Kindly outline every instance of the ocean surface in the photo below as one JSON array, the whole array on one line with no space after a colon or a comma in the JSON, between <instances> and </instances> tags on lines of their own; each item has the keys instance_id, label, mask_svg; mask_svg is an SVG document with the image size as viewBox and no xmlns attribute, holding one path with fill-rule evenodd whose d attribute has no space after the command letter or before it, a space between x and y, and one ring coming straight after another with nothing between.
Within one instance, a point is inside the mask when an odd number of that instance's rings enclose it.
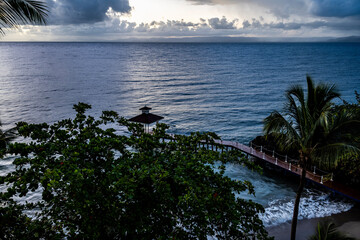
<instances>
[{"instance_id":1,"label":"ocean surface","mask_svg":"<svg viewBox=\"0 0 360 240\"><path fill-rule=\"evenodd\" d=\"M284 91L294 84L306 85L306 74L310 75L316 82L320 81L336 85L342 94L342 99L351 102L355 101L354 89L360 91L360 43L243 43L239 44L203 43L10 43L0 42L0 117L4 130L13 126L15 122L24 121L37 123L44 122L52 123L60 119L74 117L72 106L80 101L91 104L93 108L88 113L98 118L103 110L114 110L124 117L131 117L140 113L138 109L146 105L152 108L152 113L164 116L164 122L171 126L169 132L180 134L188 134L195 131L213 131L224 139L247 143L262 132L262 120L274 110L281 110L285 100ZM286 178L266 171L262 174L250 171L240 166L228 164L227 175L233 178L250 180L255 187L256 197L242 194L241 197L252 199L266 207L266 212L261 216L266 226L276 225L291 220L297 182L290 181ZM302 200L299 219L328 216L335 213L347 211L353 206L352 202L315 189L307 189ZM0 174L4 175L12 169L12 158L0 160ZM40 195L36 193L27 200L37 199Z\"/></svg>"}]
</instances>

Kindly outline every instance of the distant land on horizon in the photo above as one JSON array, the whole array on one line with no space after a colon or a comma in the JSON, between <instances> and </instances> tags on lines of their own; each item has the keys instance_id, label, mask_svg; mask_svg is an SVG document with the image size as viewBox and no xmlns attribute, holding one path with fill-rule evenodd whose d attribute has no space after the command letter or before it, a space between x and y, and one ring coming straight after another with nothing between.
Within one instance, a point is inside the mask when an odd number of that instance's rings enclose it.
<instances>
[{"instance_id":1,"label":"distant land on horizon","mask_svg":"<svg viewBox=\"0 0 360 240\"><path fill-rule=\"evenodd\" d=\"M187 43L185 42L194 43L244 43L285 43L307 42L311 43L322 42L360 42L360 36L352 36L336 38L337 37L314 37L310 38L290 37L281 38L269 37L232 37L225 36L221 37L192 37L170 38L159 38L122 40L121 42L172 42Z\"/></svg>"},{"instance_id":2,"label":"distant land on horizon","mask_svg":"<svg viewBox=\"0 0 360 240\"><path fill-rule=\"evenodd\" d=\"M336 43L334 42L352 43L360 43L360 36L336 37L284 37L280 38L270 37L238 37L221 36L217 37L180 37L158 38L129 38L116 40L100 41L44 41L47 42L105 42L144 43L298 43L310 43L325 42L329 42ZM1 42L44 42L42 41L0 41Z\"/></svg>"}]
</instances>

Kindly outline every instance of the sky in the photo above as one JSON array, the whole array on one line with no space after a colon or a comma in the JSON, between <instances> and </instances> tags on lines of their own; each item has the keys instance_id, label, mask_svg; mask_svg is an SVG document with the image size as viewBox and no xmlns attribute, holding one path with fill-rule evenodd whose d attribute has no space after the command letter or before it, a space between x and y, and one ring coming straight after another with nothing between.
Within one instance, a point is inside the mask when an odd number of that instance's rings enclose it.
<instances>
[{"instance_id":1,"label":"sky","mask_svg":"<svg viewBox=\"0 0 360 240\"><path fill-rule=\"evenodd\" d=\"M48 22L46 26L22 26L16 30L8 30L1 41L127 41L157 39L190 39L194 37L208 38L229 37L284 38L304 38L360 36L360 0L42 0L47 2L49 10Z\"/></svg>"}]
</instances>

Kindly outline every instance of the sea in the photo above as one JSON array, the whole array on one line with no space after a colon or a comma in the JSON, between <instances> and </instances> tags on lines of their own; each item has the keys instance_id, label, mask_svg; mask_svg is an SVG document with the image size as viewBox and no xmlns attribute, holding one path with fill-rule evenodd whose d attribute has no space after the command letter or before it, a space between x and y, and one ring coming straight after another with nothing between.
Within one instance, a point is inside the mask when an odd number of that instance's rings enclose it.
<instances>
[{"instance_id":1,"label":"sea","mask_svg":"<svg viewBox=\"0 0 360 240\"><path fill-rule=\"evenodd\" d=\"M285 101L285 91L290 87L297 84L306 87L306 75L310 75L315 81L336 85L342 96L336 102L355 102L355 90L360 91L360 43L77 43L35 42L19 43L0 42L0 118L3 130L12 127L19 121L38 123L45 122L50 123L75 116L73 105L81 101L93 105L88 114L98 118L103 110L115 110L122 116L129 118L140 114L139 109L145 105L152 108L151 112L164 117L163 122L170 126L169 133L186 134L198 131L211 131L219 135L222 139L236 141L246 144L257 136L262 134L263 119L275 110L281 111ZM255 186L255 196L244 193L239 196L262 204L266 211L260 216L266 226L275 226L290 221L298 182L266 170L261 173L255 172L238 165L228 164L226 175L234 179L247 179ZM349 210L354 206L353 202L320 189L307 187L300 204L299 219L308 219L328 216ZM13 169L11 156L0 161L0 175L5 175ZM38 200L41 196L38 192L24 200Z\"/></svg>"}]
</instances>

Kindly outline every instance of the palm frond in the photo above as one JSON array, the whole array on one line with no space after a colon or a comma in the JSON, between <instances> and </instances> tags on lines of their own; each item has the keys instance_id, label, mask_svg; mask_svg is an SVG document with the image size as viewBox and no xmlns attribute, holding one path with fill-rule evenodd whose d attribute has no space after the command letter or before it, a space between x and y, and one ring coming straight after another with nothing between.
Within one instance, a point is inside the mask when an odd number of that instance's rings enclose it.
<instances>
[{"instance_id":1,"label":"palm frond","mask_svg":"<svg viewBox=\"0 0 360 240\"><path fill-rule=\"evenodd\" d=\"M264 126L263 130L266 136L272 133L273 133L275 137L281 144L282 145L287 146L283 149L294 147L294 145L298 145L300 136L299 138L298 132L294 129L293 124L285 119L279 112L275 111L268 116L268 117L264 119Z\"/></svg>"},{"instance_id":2,"label":"palm frond","mask_svg":"<svg viewBox=\"0 0 360 240\"><path fill-rule=\"evenodd\" d=\"M360 127L360 120L348 113L344 112L336 112L332 111L332 100L340 95L336 87L332 85L322 83L315 85L311 77L307 76L307 80L308 90L307 99L304 99L304 91L302 87L298 85L292 86L286 93L287 101L285 105L283 114L275 111L265 118L263 131L265 135L272 133L275 135L279 145L288 145L292 147L296 146L312 159L319 159L324 162L325 161L335 163L344 154L358 152L357 145L359 145Z\"/></svg>"},{"instance_id":3,"label":"palm frond","mask_svg":"<svg viewBox=\"0 0 360 240\"><path fill-rule=\"evenodd\" d=\"M337 166L338 162L339 159L346 154L351 154L351 155L360 153L360 149L356 146L348 143L343 142L339 142L337 143L329 144L317 147L316 151L313 152L313 158L319 159L320 164L321 163L330 163L334 166Z\"/></svg>"},{"instance_id":4,"label":"palm frond","mask_svg":"<svg viewBox=\"0 0 360 240\"><path fill-rule=\"evenodd\" d=\"M323 103L323 107L324 106L333 100L333 99L341 97L338 89L335 84L331 85L326 84L322 83L319 83L316 90L316 94L321 100L319 103L320 107Z\"/></svg>"},{"instance_id":5,"label":"palm frond","mask_svg":"<svg viewBox=\"0 0 360 240\"><path fill-rule=\"evenodd\" d=\"M0 120L0 149L5 149L8 144L17 137L16 133L16 128L12 128L4 131L1 129L2 125L1 121Z\"/></svg>"},{"instance_id":6,"label":"palm frond","mask_svg":"<svg viewBox=\"0 0 360 240\"><path fill-rule=\"evenodd\" d=\"M326 130L326 138L331 141L335 141L339 139L343 139L341 140L346 141L350 142L353 141L355 145L355 138L360 136L360 119L356 118L358 117L352 114L352 113L345 110L342 110L333 115L327 129Z\"/></svg>"},{"instance_id":7,"label":"palm frond","mask_svg":"<svg viewBox=\"0 0 360 240\"><path fill-rule=\"evenodd\" d=\"M294 128L296 129L300 136L301 137L306 136L309 131L312 127L311 122L311 116L309 113L304 96L304 92L303 88L299 85L294 85L296 86L293 86L286 92L287 102L285 105L285 114L287 114L292 120L294 124Z\"/></svg>"},{"instance_id":8,"label":"palm frond","mask_svg":"<svg viewBox=\"0 0 360 240\"><path fill-rule=\"evenodd\" d=\"M321 221L317 224L316 229L316 233L308 239L311 240L355 240L355 238L349 237L342 233L337 230L336 225L332 222L328 220L324 220L326 221Z\"/></svg>"},{"instance_id":9,"label":"palm frond","mask_svg":"<svg viewBox=\"0 0 360 240\"><path fill-rule=\"evenodd\" d=\"M313 112L316 106L316 102L315 91L314 83L312 79L309 75L306 76L307 84L307 107L311 113L312 112Z\"/></svg>"},{"instance_id":10,"label":"palm frond","mask_svg":"<svg viewBox=\"0 0 360 240\"><path fill-rule=\"evenodd\" d=\"M46 24L46 19L48 11L46 4L44 2L35 0L2 0L0 3L0 33L4 35L4 29L9 28L16 28L22 24Z\"/></svg>"},{"instance_id":11,"label":"palm frond","mask_svg":"<svg viewBox=\"0 0 360 240\"><path fill-rule=\"evenodd\" d=\"M15 18L13 10L10 5L7 1L0 1L0 33L3 34L4 34L4 32L3 28L12 28L17 26L16 18Z\"/></svg>"},{"instance_id":12,"label":"palm frond","mask_svg":"<svg viewBox=\"0 0 360 240\"><path fill-rule=\"evenodd\" d=\"M46 24L46 18L48 10L44 2L32 0L8 0L8 2L12 7L17 15L17 17L23 21L23 23L45 24Z\"/></svg>"},{"instance_id":13,"label":"palm frond","mask_svg":"<svg viewBox=\"0 0 360 240\"><path fill-rule=\"evenodd\" d=\"M305 103L304 92L302 86L298 85L294 85L288 89L285 94L288 101L286 105L285 106L285 111L287 111L291 112L293 109L298 107L298 105L299 103L302 108Z\"/></svg>"}]
</instances>

